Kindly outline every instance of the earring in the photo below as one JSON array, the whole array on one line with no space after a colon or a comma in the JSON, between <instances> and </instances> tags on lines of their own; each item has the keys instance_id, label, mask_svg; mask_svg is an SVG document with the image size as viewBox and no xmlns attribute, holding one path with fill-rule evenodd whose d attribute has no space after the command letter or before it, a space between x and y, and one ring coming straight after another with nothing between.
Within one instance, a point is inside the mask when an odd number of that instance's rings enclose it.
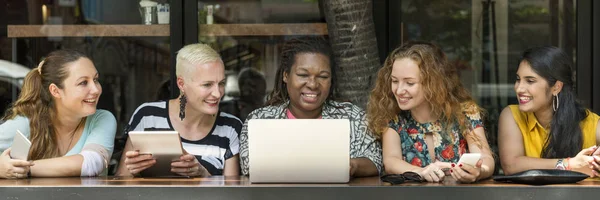
<instances>
[{"instance_id":1,"label":"earring","mask_svg":"<svg viewBox=\"0 0 600 200\"><path fill-rule=\"evenodd\" d=\"M553 111L556 112L558 110L559 106L559 102L558 93L557 95L553 95L554 97L552 103Z\"/></svg>"},{"instance_id":2,"label":"earring","mask_svg":"<svg viewBox=\"0 0 600 200\"><path fill-rule=\"evenodd\" d=\"M186 98L185 94L182 94L179 99L180 107L180 109L179 116L182 122L185 117L185 109L187 102L187 96Z\"/></svg>"}]
</instances>

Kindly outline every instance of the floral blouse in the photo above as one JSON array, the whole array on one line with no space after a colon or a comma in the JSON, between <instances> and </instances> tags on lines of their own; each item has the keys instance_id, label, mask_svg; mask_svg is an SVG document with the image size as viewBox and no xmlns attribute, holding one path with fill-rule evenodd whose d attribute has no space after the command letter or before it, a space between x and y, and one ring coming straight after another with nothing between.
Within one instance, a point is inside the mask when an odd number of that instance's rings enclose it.
<instances>
[{"instance_id":1,"label":"floral blouse","mask_svg":"<svg viewBox=\"0 0 600 200\"><path fill-rule=\"evenodd\" d=\"M458 122L453 123L451 129L447 129L444 123L439 121L424 123L420 123L413 119L409 112L401 112L398 117L398 120L394 120L390 122L389 127L395 130L400 135L403 159L415 166L424 167L435 161L449 162L456 163L462 154L468 152L468 146L463 134L459 134L460 131ZM467 106L463 103L463 111L472 131L479 127L484 127L479 113L474 105ZM432 133L435 156L435 160L431 158L425 140L426 136L425 133Z\"/></svg>"}]
</instances>

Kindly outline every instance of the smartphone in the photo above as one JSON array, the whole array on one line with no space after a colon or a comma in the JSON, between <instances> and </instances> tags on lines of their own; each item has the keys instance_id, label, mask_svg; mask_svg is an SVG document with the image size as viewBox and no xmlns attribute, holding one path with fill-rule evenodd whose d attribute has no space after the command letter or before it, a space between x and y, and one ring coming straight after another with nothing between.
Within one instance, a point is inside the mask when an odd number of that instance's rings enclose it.
<instances>
[{"instance_id":1,"label":"smartphone","mask_svg":"<svg viewBox=\"0 0 600 200\"><path fill-rule=\"evenodd\" d=\"M10 156L12 159L27 160L28 155L31 147L31 142L18 130L17 130L15 135L13 141L10 152Z\"/></svg>"},{"instance_id":2,"label":"smartphone","mask_svg":"<svg viewBox=\"0 0 600 200\"><path fill-rule=\"evenodd\" d=\"M600 156L600 148L597 144L596 147L597 147L596 150L589 156Z\"/></svg>"},{"instance_id":3,"label":"smartphone","mask_svg":"<svg viewBox=\"0 0 600 200\"><path fill-rule=\"evenodd\" d=\"M464 153L460 158L458 162L460 164L467 164L473 166L475 166L480 159L481 157L481 153Z\"/></svg>"}]
</instances>

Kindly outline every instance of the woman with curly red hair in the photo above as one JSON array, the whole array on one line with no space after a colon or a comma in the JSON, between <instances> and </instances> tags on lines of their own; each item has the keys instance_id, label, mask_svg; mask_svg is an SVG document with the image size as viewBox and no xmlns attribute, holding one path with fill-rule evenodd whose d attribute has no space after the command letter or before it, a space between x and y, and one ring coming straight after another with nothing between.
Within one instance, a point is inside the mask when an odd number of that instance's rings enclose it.
<instances>
[{"instance_id":1,"label":"woman with curly red hair","mask_svg":"<svg viewBox=\"0 0 600 200\"><path fill-rule=\"evenodd\" d=\"M406 172L415 172L429 182L441 182L448 172L459 182L469 183L491 176L494 169L494 161L486 139L481 117L482 109L475 103L470 95L460 82L455 66L451 65L442 50L433 44L424 42L408 42L395 50L391 53L378 73L378 78L369 100L367 114L369 129L382 139L384 168L387 174L400 174ZM468 152L483 154L475 166L457 163L461 155Z\"/></svg>"}]
</instances>

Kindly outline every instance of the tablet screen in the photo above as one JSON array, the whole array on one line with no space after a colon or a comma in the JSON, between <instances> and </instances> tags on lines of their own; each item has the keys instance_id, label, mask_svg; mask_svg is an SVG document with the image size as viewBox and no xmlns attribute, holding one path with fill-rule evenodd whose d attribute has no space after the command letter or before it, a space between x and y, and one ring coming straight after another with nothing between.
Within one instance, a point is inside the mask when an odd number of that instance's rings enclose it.
<instances>
[{"instance_id":1,"label":"tablet screen","mask_svg":"<svg viewBox=\"0 0 600 200\"><path fill-rule=\"evenodd\" d=\"M178 160L181 155L183 155L183 150L178 132L174 131L129 131L129 137L134 150L138 150L142 154L151 154L156 160L156 164L140 173L141 176L146 177L169 177L180 176L171 172L171 162Z\"/></svg>"}]
</instances>

